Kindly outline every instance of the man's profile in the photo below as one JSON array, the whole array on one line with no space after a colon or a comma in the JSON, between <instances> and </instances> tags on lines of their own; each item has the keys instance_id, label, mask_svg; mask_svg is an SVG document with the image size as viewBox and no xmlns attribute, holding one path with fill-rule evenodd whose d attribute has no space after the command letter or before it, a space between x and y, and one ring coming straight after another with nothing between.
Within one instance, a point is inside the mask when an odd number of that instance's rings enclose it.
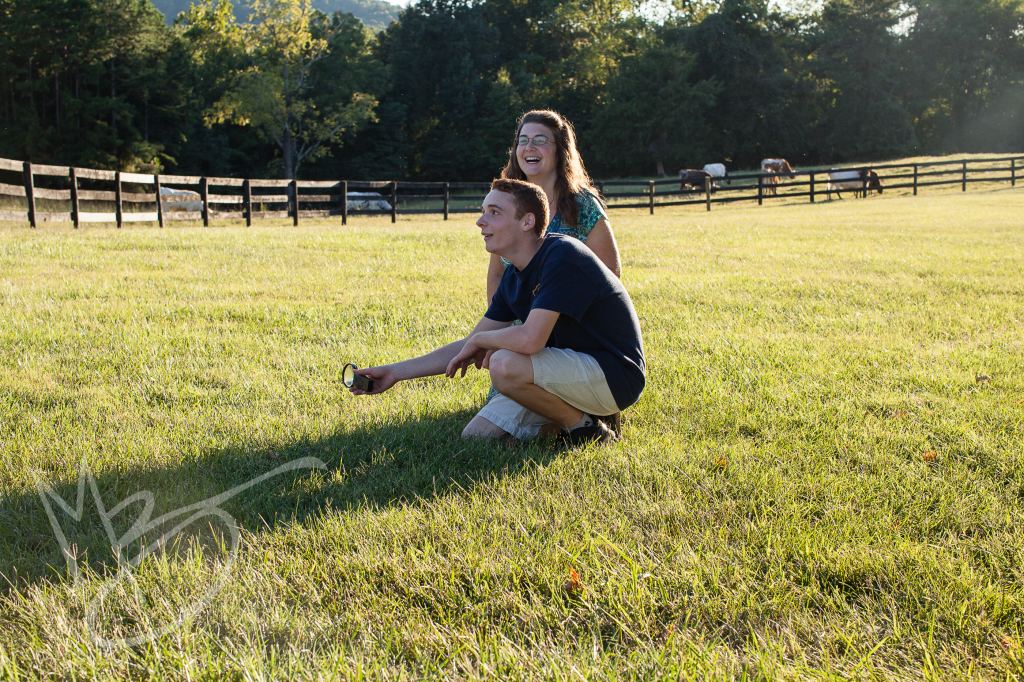
<instances>
[{"instance_id":1,"label":"man's profile","mask_svg":"<svg viewBox=\"0 0 1024 682\"><path fill-rule=\"evenodd\" d=\"M614 435L597 417L615 414L636 402L645 386L645 365L639 321L629 296L617 278L584 245L556 233L545 237L549 206L542 188L523 181L502 179L493 181L477 223L488 252L501 256L510 262L487 311L467 337L410 360L356 371L374 380L372 395L385 391L400 381L439 374L464 376L470 365L487 369L499 394L486 404L463 431L463 437L498 437L508 434L522 440L556 428L569 443L614 440ZM516 318L526 321L521 325L511 325ZM366 393L353 387L352 394Z\"/></svg>"}]
</instances>

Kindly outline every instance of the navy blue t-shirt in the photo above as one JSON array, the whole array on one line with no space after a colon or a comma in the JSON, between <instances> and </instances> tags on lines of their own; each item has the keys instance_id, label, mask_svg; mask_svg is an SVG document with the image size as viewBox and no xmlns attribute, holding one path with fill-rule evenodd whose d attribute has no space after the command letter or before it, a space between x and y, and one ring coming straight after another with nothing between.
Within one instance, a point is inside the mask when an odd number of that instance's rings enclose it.
<instances>
[{"instance_id":1,"label":"navy blue t-shirt","mask_svg":"<svg viewBox=\"0 0 1024 682\"><path fill-rule=\"evenodd\" d=\"M580 241L560 234L551 234L544 239L539 250L522 272L511 266L506 268L499 286L485 315L489 319L502 322L527 319L531 310L537 308L561 313L545 346L569 349L592 356L600 366L620 411L635 403L645 387L645 365L639 321L629 295L614 274Z\"/></svg>"}]
</instances>

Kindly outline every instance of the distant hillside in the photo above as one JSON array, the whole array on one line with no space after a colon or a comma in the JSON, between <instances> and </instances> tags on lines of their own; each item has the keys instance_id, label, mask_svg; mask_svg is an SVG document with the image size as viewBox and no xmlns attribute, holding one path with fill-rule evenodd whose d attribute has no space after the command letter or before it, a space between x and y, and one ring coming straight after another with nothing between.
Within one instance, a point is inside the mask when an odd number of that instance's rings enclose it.
<instances>
[{"instance_id":1,"label":"distant hillside","mask_svg":"<svg viewBox=\"0 0 1024 682\"><path fill-rule=\"evenodd\" d=\"M313 0L314 7L329 14L339 11L352 14L358 18L367 26L375 30L385 29L392 21L396 21L402 8L382 0ZM165 15L167 23L171 24L178 14L188 10L194 0L151 0L154 6ZM242 21L246 20L248 14L245 3L234 0L236 18Z\"/></svg>"}]
</instances>

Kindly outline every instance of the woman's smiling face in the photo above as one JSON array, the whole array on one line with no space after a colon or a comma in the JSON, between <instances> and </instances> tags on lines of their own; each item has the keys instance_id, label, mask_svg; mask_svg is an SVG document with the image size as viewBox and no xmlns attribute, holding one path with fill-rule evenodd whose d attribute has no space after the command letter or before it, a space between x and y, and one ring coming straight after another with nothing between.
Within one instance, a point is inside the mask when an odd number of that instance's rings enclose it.
<instances>
[{"instance_id":1,"label":"woman's smiling face","mask_svg":"<svg viewBox=\"0 0 1024 682\"><path fill-rule=\"evenodd\" d=\"M523 125L519 134L519 138L528 137L526 144L516 144L516 155L520 168L530 181L537 183L549 174L556 172L558 162L554 131L542 124L530 122ZM547 138L547 143L539 146L534 140L538 135Z\"/></svg>"}]
</instances>

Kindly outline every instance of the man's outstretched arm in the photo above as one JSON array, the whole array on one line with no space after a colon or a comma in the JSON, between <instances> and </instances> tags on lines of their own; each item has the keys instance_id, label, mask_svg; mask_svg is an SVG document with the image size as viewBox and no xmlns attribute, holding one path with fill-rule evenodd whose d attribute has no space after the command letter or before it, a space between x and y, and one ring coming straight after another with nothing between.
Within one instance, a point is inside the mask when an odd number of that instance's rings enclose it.
<instances>
[{"instance_id":1,"label":"man's outstretched arm","mask_svg":"<svg viewBox=\"0 0 1024 682\"><path fill-rule=\"evenodd\" d=\"M400 381L445 373L449 364L463 349L468 339L481 332L497 331L509 326L510 322L499 322L483 316L467 337L450 343L424 355L401 362L375 367L356 370L356 373L373 379L374 383L372 394L378 394L387 390ZM474 364L479 368L486 354L484 350L478 350L474 356L468 359L467 364ZM355 388L349 388L350 393L361 395L368 393Z\"/></svg>"}]
</instances>

